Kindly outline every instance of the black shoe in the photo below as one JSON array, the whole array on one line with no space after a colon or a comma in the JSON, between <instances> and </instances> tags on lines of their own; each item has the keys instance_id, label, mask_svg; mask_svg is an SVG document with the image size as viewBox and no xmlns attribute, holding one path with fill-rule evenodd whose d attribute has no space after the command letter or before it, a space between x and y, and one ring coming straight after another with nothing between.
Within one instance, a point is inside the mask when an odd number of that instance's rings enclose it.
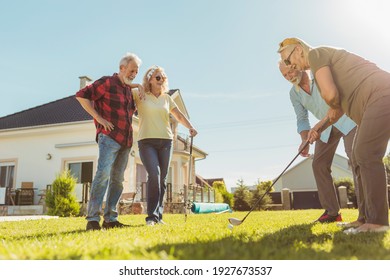
<instances>
[{"instance_id":1,"label":"black shoe","mask_svg":"<svg viewBox=\"0 0 390 280\"><path fill-rule=\"evenodd\" d=\"M128 227L128 225L123 224L118 221L110 222L106 222L104 221L102 225L103 229L118 228Z\"/></svg>"},{"instance_id":2,"label":"black shoe","mask_svg":"<svg viewBox=\"0 0 390 280\"><path fill-rule=\"evenodd\" d=\"M326 210L316 221L316 222L325 223L337 222L341 222L342 220L341 214L339 213L335 216L330 216Z\"/></svg>"},{"instance_id":3,"label":"black shoe","mask_svg":"<svg viewBox=\"0 0 390 280\"><path fill-rule=\"evenodd\" d=\"M86 228L87 231L100 230L101 228L99 224L99 222L95 221L88 221Z\"/></svg>"}]
</instances>

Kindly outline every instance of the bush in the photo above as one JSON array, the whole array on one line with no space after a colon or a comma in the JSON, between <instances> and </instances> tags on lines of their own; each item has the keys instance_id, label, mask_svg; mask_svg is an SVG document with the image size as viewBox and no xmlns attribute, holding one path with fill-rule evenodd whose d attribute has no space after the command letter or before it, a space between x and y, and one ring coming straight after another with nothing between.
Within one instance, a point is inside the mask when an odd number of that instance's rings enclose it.
<instances>
[{"instance_id":1,"label":"bush","mask_svg":"<svg viewBox=\"0 0 390 280\"><path fill-rule=\"evenodd\" d=\"M253 192L253 196L252 205L254 205L264 194L268 188L272 185L272 181L266 181L262 182L258 181L256 186L256 190L254 191ZM267 207L266 208L267 205L272 203L272 199L270 195L266 194L268 195L265 195L259 204L255 209L257 210L266 209ZM272 190L273 189L269 190L272 191Z\"/></svg>"},{"instance_id":2,"label":"bush","mask_svg":"<svg viewBox=\"0 0 390 280\"><path fill-rule=\"evenodd\" d=\"M225 184L221 181L214 181L212 187L214 188L215 192L215 202L218 203L225 203L229 205L231 207L233 207L234 203L234 199L233 194L232 194L228 192Z\"/></svg>"},{"instance_id":3,"label":"bush","mask_svg":"<svg viewBox=\"0 0 390 280\"><path fill-rule=\"evenodd\" d=\"M390 185L390 153L386 155L383 160L385 166L387 178L387 184Z\"/></svg>"},{"instance_id":4,"label":"bush","mask_svg":"<svg viewBox=\"0 0 390 280\"><path fill-rule=\"evenodd\" d=\"M253 197L253 195L249 188L243 184L243 180L239 180L237 184L239 186L238 187L234 193L234 205L233 209L239 211L245 211L250 210Z\"/></svg>"},{"instance_id":5,"label":"bush","mask_svg":"<svg viewBox=\"0 0 390 280\"><path fill-rule=\"evenodd\" d=\"M354 183L352 178L348 177L343 177L345 178L340 178L336 180L334 180L334 183L337 190L339 188L337 187L343 186L347 187L347 192L348 200L353 203L355 208L357 208L357 200L355 192Z\"/></svg>"},{"instance_id":6,"label":"bush","mask_svg":"<svg viewBox=\"0 0 390 280\"><path fill-rule=\"evenodd\" d=\"M52 188L46 195L46 205L48 208L48 215L53 215L63 217L78 216L80 212L80 206L76 199L74 192L76 184L76 179L72 177L69 170L67 170L56 176L56 178L52 184Z\"/></svg>"}]
</instances>

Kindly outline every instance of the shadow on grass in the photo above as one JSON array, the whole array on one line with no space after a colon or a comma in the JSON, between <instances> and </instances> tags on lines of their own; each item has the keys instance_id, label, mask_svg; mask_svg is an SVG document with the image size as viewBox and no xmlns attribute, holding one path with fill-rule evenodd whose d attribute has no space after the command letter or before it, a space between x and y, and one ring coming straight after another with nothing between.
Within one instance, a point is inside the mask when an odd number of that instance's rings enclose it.
<instances>
[{"instance_id":1,"label":"shadow on grass","mask_svg":"<svg viewBox=\"0 0 390 280\"><path fill-rule=\"evenodd\" d=\"M66 228L65 230L54 233L55 232L45 233L34 234L28 235L24 235L10 238L10 240L18 241L19 240L41 239L47 239L53 237L65 236L67 237L72 235L76 235L77 236L81 234L85 234L87 233L89 234L93 232L97 232L108 233L112 230L123 230L131 228L137 228L144 227L147 225L141 224L135 224L133 225L129 225L123 228L108 229L104 229L93 231L89 231L88 233L85 229L71 230L66 231Z\"/></svg>"},{"instance_id":2,"label":"shadow on grass","mask_svg":"<svg viewBox=\"0 0 390 280\"><path fill-rule=\"evenodd\" d=\"M159 252L164 251L175 259L184 260L256 260L260 259L275 260L341 260L360 259L364 260L373 259L390 259L390 244L384 245L384 239L385 233L364 233L356 235L347 235L340 231L329 233L313 234L313 224L303 224L287 227L272 233L262 233L254 230L253 234L240 234L214 241L190 244L188 243L180 243L168 245L159 245L151 248L146 251L155 252Z\"/></svg>"}]
</instances>

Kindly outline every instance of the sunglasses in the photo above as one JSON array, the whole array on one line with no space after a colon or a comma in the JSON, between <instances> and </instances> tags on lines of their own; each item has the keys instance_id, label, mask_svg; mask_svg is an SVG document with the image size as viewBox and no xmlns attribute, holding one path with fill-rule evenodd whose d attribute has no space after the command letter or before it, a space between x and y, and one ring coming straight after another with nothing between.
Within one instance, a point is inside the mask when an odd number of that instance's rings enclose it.
<instances>
[{"instance_id":1,"label":"sunglasses","mask_svg":"<svg viewBox=\"0 0 390 280\"><path fill-rule=\"evenodd\" d=\"M286 59L284 59L284 62L286 66L290 66L291 64L290 58L294 51L295 51L296 47L294 47L294 48Z\"/></svg>"},{"instance_id":2,"label":"sunglasses","mask_svg":"<svg viewBox=\"0 0 390 280\"><path fill-rule=\"evenodd\" d=\"M157 76L154 78L158 81L163 80L161 79L166 79L166 77L162 76Z\"/></svg>"}]
</instances>

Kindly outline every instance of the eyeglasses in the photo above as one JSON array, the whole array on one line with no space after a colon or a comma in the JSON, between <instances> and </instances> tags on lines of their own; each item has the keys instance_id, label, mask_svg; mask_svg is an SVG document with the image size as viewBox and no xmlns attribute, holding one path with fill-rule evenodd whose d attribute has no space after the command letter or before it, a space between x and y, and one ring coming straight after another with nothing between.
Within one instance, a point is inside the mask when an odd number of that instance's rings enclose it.
<instances>
[{"instance_id":1,"label":"eyeglasses","mask_svg":"<svg viewBox=\"0 0 390 280\"><path fill-rule=\"evenodd\" d=\"M157 76L154 78L158 81L160 81L162 79L166 79L166 77L164 76Z\"/></svg>"},{"instance_id":2,"label":"eyeglasses","mask_svg":"<svg viewBox=\"0 0 390 280\"><path fill-rule=\"evenodd\" d=\"M284 59L284 62L286 66L290 66L291 64L290 58L294 51L295 51L296 47L294 47L294 48L286 59Z\"/></svg>"}]
</instances>

